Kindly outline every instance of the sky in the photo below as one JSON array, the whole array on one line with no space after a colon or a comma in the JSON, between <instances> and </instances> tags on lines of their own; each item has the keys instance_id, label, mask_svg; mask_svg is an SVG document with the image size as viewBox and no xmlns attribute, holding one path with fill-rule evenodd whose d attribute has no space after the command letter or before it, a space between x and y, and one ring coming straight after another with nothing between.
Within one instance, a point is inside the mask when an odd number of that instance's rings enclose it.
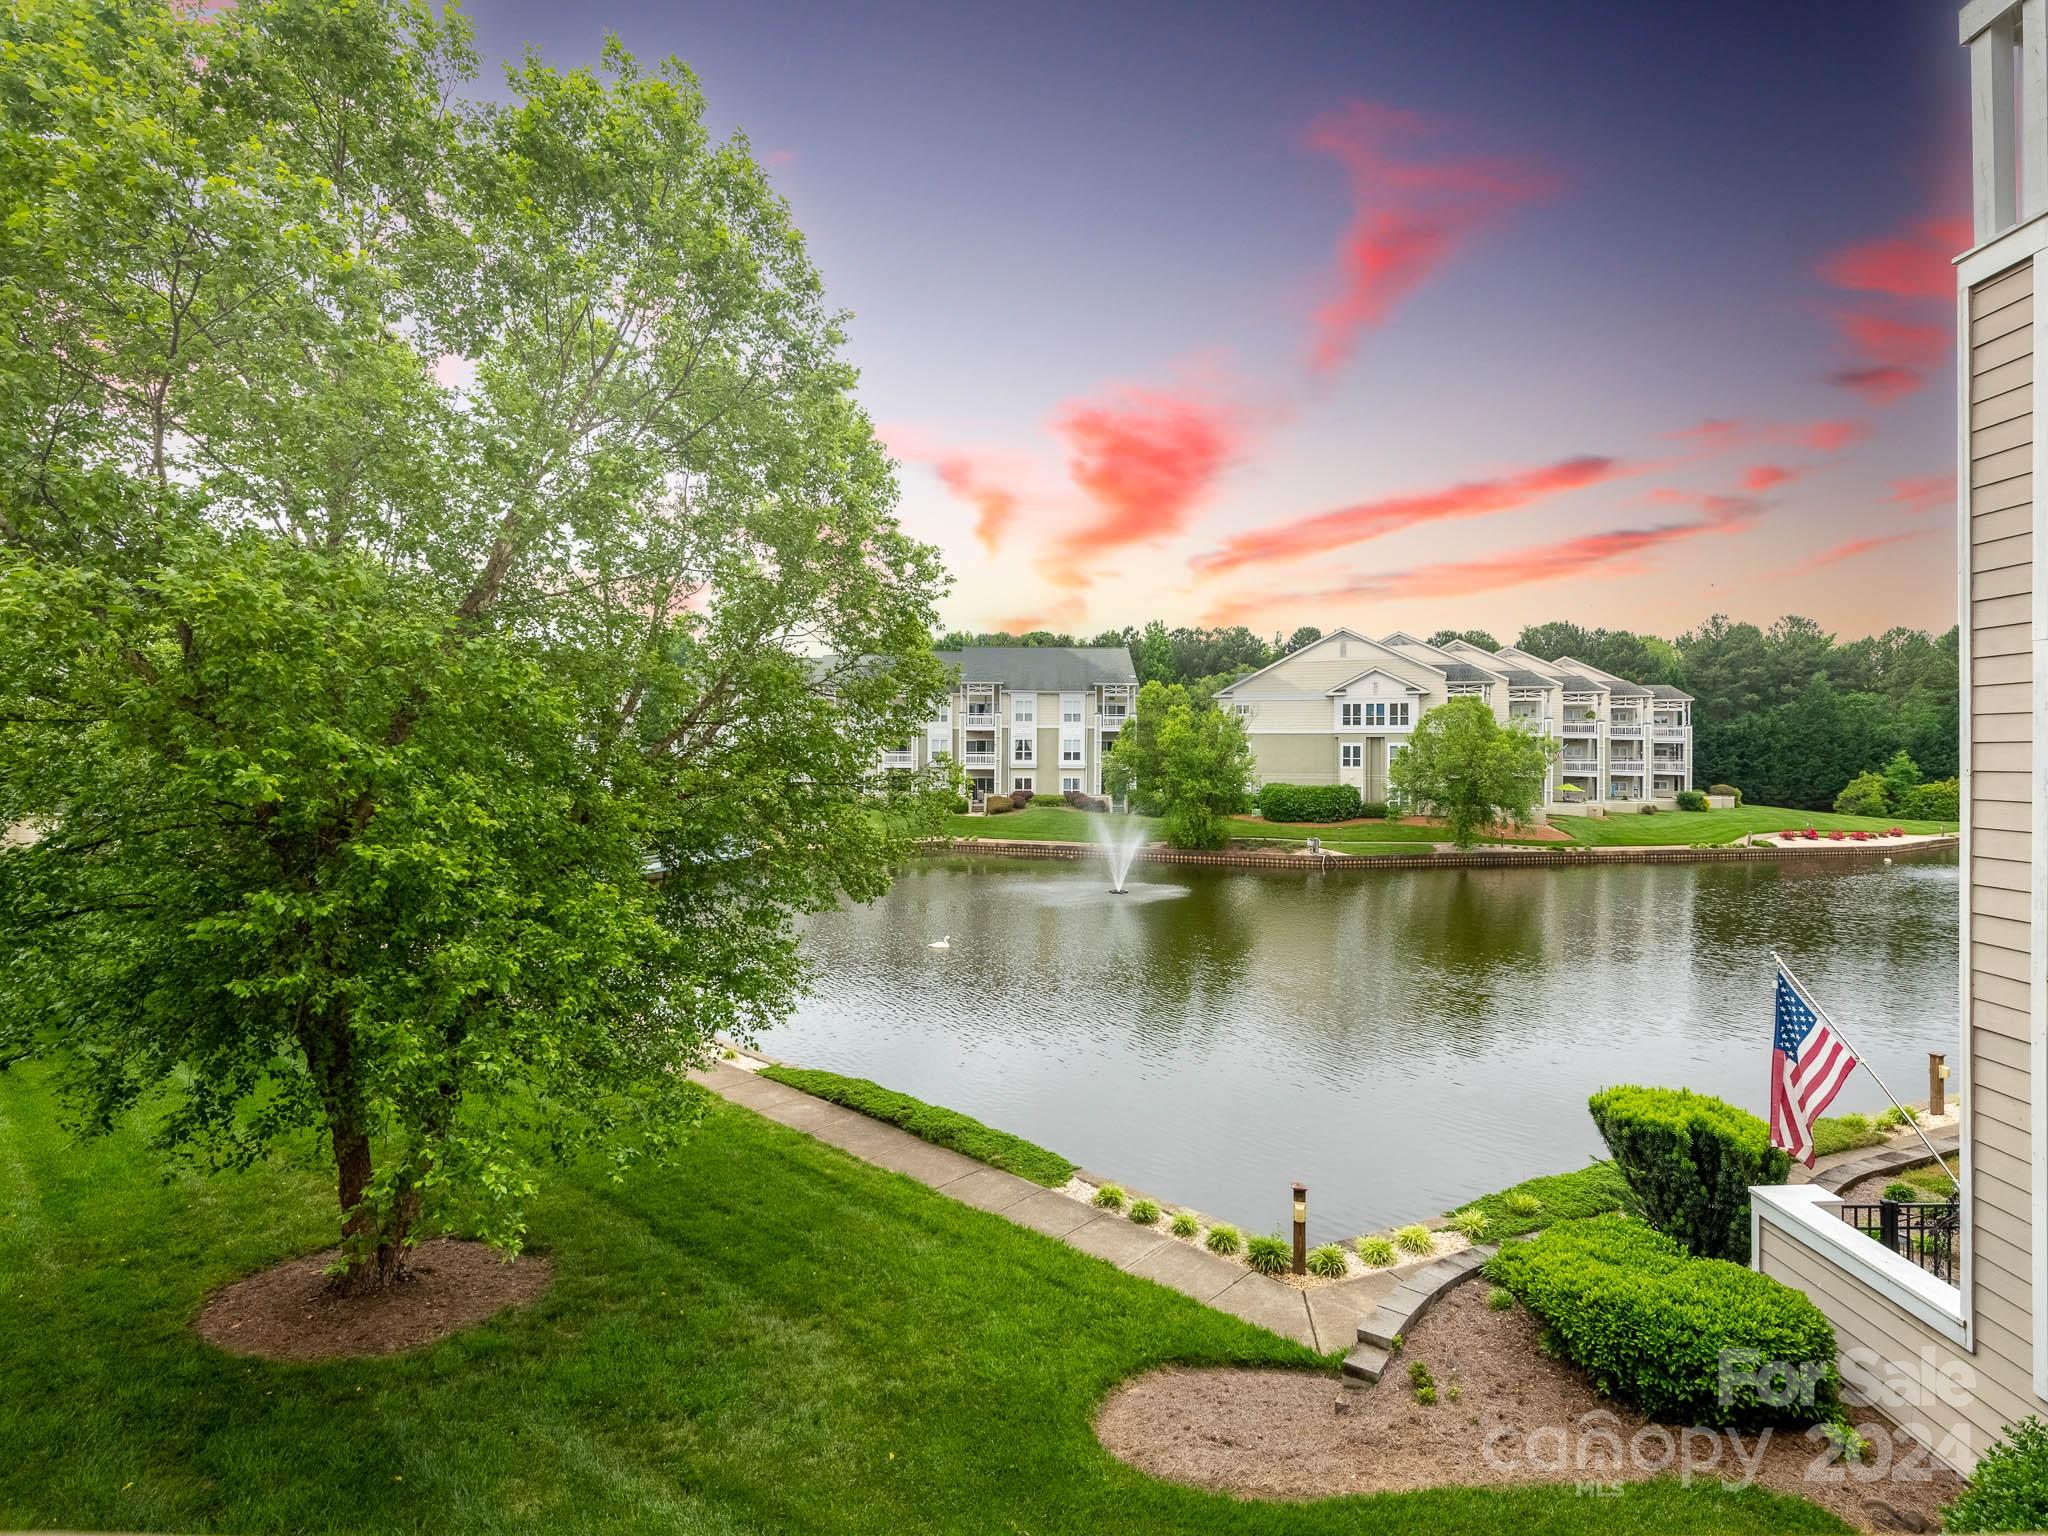
<instances>
[{"instance_id":1,"label":"sky","mask_svg":"<svg viewBox=\"0 0 2048 1536\"><path fill-rule=\"evenodd\" d=\"M1485 4L981 4L469 0L487 70L531 44L558 66L594 62L607 28L645 60L673 53L698 72L717 133L743 132L791 207L848 329L863 402L898 462L905 529L942 547L955 582L940 611L950 627L1092 631L1140 623L1488 630L1504 638L1551 618L1675 635L1717 611L1761 622L1796 611L1849 638L1902 624L1943 630L1955 621L1953 257L1968 244L1967 62L1948 3Z\"/></svg>"}]
</instances>

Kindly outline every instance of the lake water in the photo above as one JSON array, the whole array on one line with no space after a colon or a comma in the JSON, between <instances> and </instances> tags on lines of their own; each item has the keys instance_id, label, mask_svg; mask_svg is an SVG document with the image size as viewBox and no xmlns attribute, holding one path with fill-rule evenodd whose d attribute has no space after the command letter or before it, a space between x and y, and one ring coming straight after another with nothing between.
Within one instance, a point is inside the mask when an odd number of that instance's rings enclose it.
<instances>
[{"instance_id":1,"label":"lake water","mask_svg":"<svg viewBox=\"0 0 2048 1536\"><path fill-rule=\"evenodd\" d=\"M1101 863L915 860L881 901L813 917L803 935L815 990L761 1047L794 1063L859 1074L1054 1147L1090 1170L1255 1230L1284 1230L1293 1179L1309 1183L1312 1239L1332 1239L1436 1213L1532 1174L1570 1169L1604 1150L1584 1105L1592 1089L1623 1081L1693 1087L1765 1111L1775 947L1904 1099L1925 1096L1927 1051L1949 1051L1962 1088L1956 1024L1958 866L1949 854L1852 869L1796 861L1567 869L1382 871L1331 876L1139 867L1130 895L1110 894ZM1866 1073L1855 1074L1833 1108L1875 1111L1886 1102Z\"/></svg>"}]
</instances>

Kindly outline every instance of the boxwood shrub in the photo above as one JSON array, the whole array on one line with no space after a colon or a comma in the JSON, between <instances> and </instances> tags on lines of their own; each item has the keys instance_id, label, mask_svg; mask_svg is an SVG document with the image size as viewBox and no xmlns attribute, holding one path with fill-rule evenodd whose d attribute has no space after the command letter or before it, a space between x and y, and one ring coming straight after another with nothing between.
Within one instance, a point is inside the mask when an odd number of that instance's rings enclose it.
<instances>
[{"instance_id":1,"label":"boxwood shrub","mask_svg":"<svg viewBox=\"0 0 2048 1536\"><path fill-rule=\"evenodd\" d=\"M1696 789L1683 789L1676 794L1676 805L1679 810L1689 812L1706 812L1709 806L1706 794Z\"/></svg>"},{"instance_id":2,"label":"boxwood shrub","mask_svg":"<svg viewBox=\"0 0 2048 1536\"><path fill-rule=\"evenodd\" d=\"M1323 823L1356 819L1360 814L1362 801L1358 790L1350 785L1299 785L1269 782L1259 790L1257 802L1260 815L1269 822L1302 823Z\"/></svg>"},{"instance_id":3,"label":"boxwood shrub","mask_svg":"<svg viewBox=\"0 0 2048 1536\"><path fill-rule=\"evenodd\" d=\"M1942 1511L1942 1529L1954 1532L2015 1532L2048 1530L2048 1426L2035 1416L2013 1423L1979 1461L1964 1494Z\"/></svg>"},{"instance_id":4,"label":"boxwood shrub","mask_svg":"<svg viewBox=\"0 0 2048 1536\"><path fill-rule=\"evenodd\" d=\"M1590 1112L1646 1220L1695 1255L1746 1263L1750 1255L1750 1186L1783 1183L1790 1167L1788 1155L1770 1145L1769 1130L1764 1121L1720 1099L1686 1090L1623 1086L1597 1091L1589 1101Z\"/></svg>"},{"instance_id":5,"label":"boxwood shrub","mask_svg":"<svg viewBox=\"0 0 2048 1536\"><path fill-rule=\"evenodd\" d=\"M1839 1404L1834 1335L1826 1318L1802 1293L1738 1264L1688 1255L1677 1243L1629 1216L1609 1215L1555 1225L1529 1241L1504 1244L1485 1271L1544 1322L1558 1351L1586 1372L1596 1388L1669 1423L1754 1427L1772 1424L1803 1425L1832 1418Z\"/></svg>"}]
</instances>

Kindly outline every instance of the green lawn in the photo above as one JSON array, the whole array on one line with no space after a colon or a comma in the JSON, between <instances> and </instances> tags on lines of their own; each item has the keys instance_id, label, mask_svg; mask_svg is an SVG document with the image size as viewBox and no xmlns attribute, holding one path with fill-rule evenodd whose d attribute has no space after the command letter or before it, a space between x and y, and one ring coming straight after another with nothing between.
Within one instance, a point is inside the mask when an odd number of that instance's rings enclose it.
<instances>
[{"instance_id":1,"label":"green lawn","mask_svg":"<svg viewBox=\"0 0 2048 1536\"><path fill-rule=\"evenodd\" d=\"M1750 833L1773 833L1790 827L1880 831L1894 824L1911 833L1953 832L1955 824L1846 816L1827 813L1744 806L1732 809L1697 812L1666 811L1651 815L1619 813L1600 819L1577 815L1557 815L1551 823L1583 846L1614 846L1728 844ZM1440 829L1380 821L1343 825L1267 823L1255 816L1232 817L1232 837L1294 845L1308 837L1319 837L1332 851L1398 853L1442 840ZM945 832L950 837L1085 842L1094 839L1101 816L1064 806L1035 806L994 816L954 815ZM1134 818L1151 833L1157 823L1145 818ZM1565 846L1549 839L1537 846Z\"/></svg>"},{"instance_id":2,"label":"green lawn","mask_svg":"<svg viewBox=\"0 0 2048 1536\"><path fill-rule=\"evenodd\" d=\"M1482 1241L1500 1241L1543 1228L1559 1221L1588 1217L1629 1208L1630 1192L1626 1181L1612 1162L1597 1161L1572 1172L1536 1177L1461 1205L1459 1211L1476 1210L1487 1219Z\"/></svg>"},{"instance_id":3,"label":"green lawn","mask_svg":"<svg viewBox=\"0 0 2048 1536\"><path fill-rule=\"evenodd\" d=\"M1108 1458L1089 1431L1090 1410L1118 1380L1165 1361L1333 1369L1295 1346L740 1111L717 1107L675 1168L569 1177L535 1207L532 1238L556 1263L554 1289L535 1307L408 1357L321 1366L272 1365L225 1356L196 1341L185 1324L211 1286L330 1239L327 1183L309 1168L161 1182L130 1131L78 1148L57 1132L39 1073L0 1074L0 1487L0 1526L196 1532L856 1532L1313 1532L1740 1532L1842 1530L1817 1508L1771 1495L1665 1482L1589 1499L1564 1486L1513 1491L1453 1490L1296 1504L1235 1500L1154 1481Z\"/></svg>"},{"instance_id":4,"label":"green lawn","mask_svg":"<svg viewBox=\"0 0 2048 1536\"><path fill-rule=\"evenodd\" d=\"M1077 1164L1055 1152L952 1110L933 1105L867 1080L818 1069L771 1065L760 1070L762 1076L909 1131L927 1141L1052 1188L1063 1187L1077 1171Z\"/></svg>"}]
</instances>

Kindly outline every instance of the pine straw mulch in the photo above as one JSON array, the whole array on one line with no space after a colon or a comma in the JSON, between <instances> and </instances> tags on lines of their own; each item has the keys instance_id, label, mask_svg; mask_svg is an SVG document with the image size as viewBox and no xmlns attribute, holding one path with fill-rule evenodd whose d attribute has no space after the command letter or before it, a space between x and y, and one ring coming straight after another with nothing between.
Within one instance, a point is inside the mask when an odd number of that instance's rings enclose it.
<instances>
[{"instance_id":1,"label":"pine straw mulch","mask_svg":"<svg viewBox=\"0 0 2048 1536\"><path fill-rule=\"evenodd\" d=\"M482 1243L443 1238L418 1243L410 1262L411 1276L374 1295L342 1296L330 1289L323 1271L340 1256L337 1248L281 1263L219 1289L209 1297L193 1323L198 1336L230 1353L287 1361L311 1361L392 1354L416 1348L475 1325L511 1307L529 1303L545 1292L552 1275L547 1259L529 1253L511 1261Z\"/></svg>"},{"instance_id":2,"label":"pine straw mulch","mask_svg":"<svg viewBox=\"0 0 2048 1536\"><path fill-rule=\"evenodd\" d=\"M1768 1489L1812 1500L1862 1529L1934 1530L1940 1509L1961 1490L1955 1475L1912 1452L1868 1411L1851 1414L1871 1437L1886 1436L1869 1466L1831 1465L1824 1442L1796 1430L1740 1437L1652 1425L1643 1416L1595 1393L1576 1369L1548 1357L1538 1345L1540 1327L1524 1307L1495 1313L1484 1304L1489 1287L1475 1281L1458 1287L1416 1326L1380 1384L1360 1390L1319 1374L1278 1370L1165 1368L1134 1379L1113 1392L1097 1414L1096 1430L1104 1446L1125 1462L1160 1478L1250 1497L1288 1499L1461 1485L1557 1482L1597 1484L1678 1474L1689 1460L1693 1475L1740 1481L1746 1464ZM1409 1366L1426 1363L1435 1379L1438 1402L1423 1407L1410 1387Z\"/></svg>"}]
</instances>

